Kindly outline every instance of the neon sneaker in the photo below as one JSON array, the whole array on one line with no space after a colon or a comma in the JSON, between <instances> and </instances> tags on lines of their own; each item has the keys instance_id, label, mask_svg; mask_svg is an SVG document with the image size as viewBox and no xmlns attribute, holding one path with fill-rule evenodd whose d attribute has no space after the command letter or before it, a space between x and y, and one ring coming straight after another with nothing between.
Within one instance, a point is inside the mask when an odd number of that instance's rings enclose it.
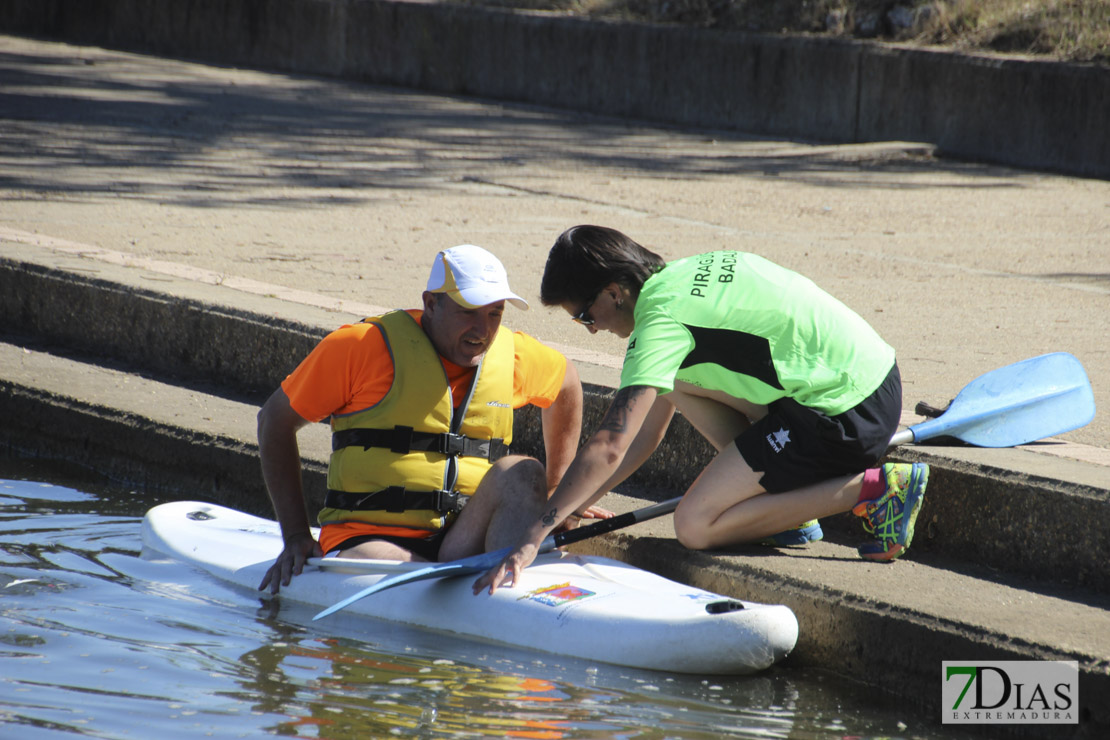
<instances>
[{"instance_id":1,"label":"neon sneaker","mask_svg":"<svg viewBox=\"0 0 1110 740\"><path fill-rule=\"evenodd\" d=\"M776 534L759 542L760 545L780 547L805 545L811 542L818 541L823 538L823 531L820 526L819 521L815 519L806 522L796 527Z\"/></svg>"},{"instance_id":2,"label":"neon sneaker","mask_svg":"<svg viewBox=\"0 0 1110 740\"><path fill-rule=\"evenodd\" d=\"M889 463L882 466L882 475L886 482L885 493L877 499L859 502L851 511L862 518L863 529L875 537L876 541L862 545L857 549L862 558L878 561L892 561L900 557L909 547L913 537L915 522L921 507L929 476L929 467L921 463Z\"/></svg>"}]
</instances>

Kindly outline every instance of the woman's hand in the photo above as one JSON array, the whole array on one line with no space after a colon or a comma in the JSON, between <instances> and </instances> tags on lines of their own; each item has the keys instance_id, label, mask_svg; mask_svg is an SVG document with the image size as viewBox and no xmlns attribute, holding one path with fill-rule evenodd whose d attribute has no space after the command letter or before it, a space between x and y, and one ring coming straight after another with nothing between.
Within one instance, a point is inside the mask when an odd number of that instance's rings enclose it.
<instances>
[{"instance_id":1,"label":"woman's hand","mask_svg":"<svg viewBox=\"0 0 1110 740\"><path fill-rule=\"evenodd\" d=\"M533 543L527 543L519 546L502 560L500 564L488 571L473 583L473 592L476 595L486 588L491 596L499 587L517 583L521 571L534 561L538 553L539 548Z\"/></svg>"},{"instance_id":2,"label":"woman's hand","mask_svg":"<svg viewBox=\"0 0 1110 740\"><path fill-rule=\"evenodd\" d=\"M573 514L565 519L555 530L555 532L562 532L572 530L584 525L582 520L591 519L606 519L611 518L616 515L609 510L596 506L591 506L583 514Z\"/></svg>"},{"instance_id":3,"label":"woman's hand","mask_svg":"<svg viewBox=\"0 0 1110 740\"><path fill-rule=\"evenodd\" d=\"M592 505L582 514L578 516L582 519L607 519L615 516L614 512L608 510L598 506Z\"/></svg>"}]
</instances>

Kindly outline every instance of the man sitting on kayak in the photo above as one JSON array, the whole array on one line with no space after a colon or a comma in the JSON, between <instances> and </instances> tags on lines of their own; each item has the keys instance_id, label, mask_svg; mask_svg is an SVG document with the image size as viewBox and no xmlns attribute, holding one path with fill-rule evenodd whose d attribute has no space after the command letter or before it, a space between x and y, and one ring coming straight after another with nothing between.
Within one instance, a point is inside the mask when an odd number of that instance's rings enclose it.
<instances>
[{"instance_id":1,"label":"man sitting on kayak","mask_svg":"<svg viewBox=\"0 0 1110 740\"><path fill-rule=\"evenodd\" d=\"M519 532L536 518L574 456L581 429L583 393L576 369L562 354L527 335L501 327L506 301L526 311L528 304L510 290L505 269L496 257L478 246L460 245L438 253L423 296L423 310L398 310L332 331L299 365L265 403L258 416L258 435L263 476L282 531L285 547L258 587L276 593L302 570L307 557L333 553L346 557L419 561L452 560L512 544ZM330 417L333 437L319 543L311 535L302 486L297 432L307 424ZM530 457L508 454L514 409L529 404L540 406L548 467Z\"/></svg>"}]
</instances>

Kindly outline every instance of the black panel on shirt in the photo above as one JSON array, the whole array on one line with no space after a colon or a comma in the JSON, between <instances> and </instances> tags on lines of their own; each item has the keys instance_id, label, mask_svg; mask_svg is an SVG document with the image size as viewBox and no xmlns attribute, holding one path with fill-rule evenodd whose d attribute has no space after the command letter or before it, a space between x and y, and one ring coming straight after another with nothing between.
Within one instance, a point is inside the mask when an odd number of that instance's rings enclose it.
<instances>
[{"instance_id":1,"label":"black panel on shirt","mask_svg":"<svg viewBox=\"0 0 1110 740\"><path fill-rule=\"evenodd\" d=\"M715 364L730 371L751 376L774 388L783 390L773 364L769 342L766 338L740 331L692 326L687 326L694 340L694 346L681 363L680 369L701 364Z\"/></svg>"}]
</instances>

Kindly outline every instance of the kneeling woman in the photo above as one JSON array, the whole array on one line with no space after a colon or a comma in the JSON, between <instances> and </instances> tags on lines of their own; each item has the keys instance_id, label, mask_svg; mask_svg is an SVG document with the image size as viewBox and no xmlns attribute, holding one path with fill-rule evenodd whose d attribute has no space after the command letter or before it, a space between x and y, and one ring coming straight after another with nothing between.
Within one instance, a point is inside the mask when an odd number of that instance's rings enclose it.
<instances>
[{"instance_id":1,"label":"kneeling woman","mask_svg":"<svg viewBox=\"0 0 1110 740\"><path fill-rule=\"evenodd\" d=\"M894 351L865 320L801 275L747 252L709 252L668 263L617 230L595 226L577 226L561 234L550 252L541 285L541 302L560 306L592 333L604 330L629 339L619 389L597 432L579 451L541 518L527 530L513 553L475 583L475 592L506 584L534 559L542 539L570 514L586 509L643 464L661 441L677 408L717 450L716 456L689 488L674 515L675 535L686 548L707 549L742 543L801 544L822 537L817 518L853 510L876 540L858 548L862 558L893 561L908 549L930 472L924 464L890 464L876 467L897 427L902 407L901 384Z\"/></svg>"}]
</instances>

